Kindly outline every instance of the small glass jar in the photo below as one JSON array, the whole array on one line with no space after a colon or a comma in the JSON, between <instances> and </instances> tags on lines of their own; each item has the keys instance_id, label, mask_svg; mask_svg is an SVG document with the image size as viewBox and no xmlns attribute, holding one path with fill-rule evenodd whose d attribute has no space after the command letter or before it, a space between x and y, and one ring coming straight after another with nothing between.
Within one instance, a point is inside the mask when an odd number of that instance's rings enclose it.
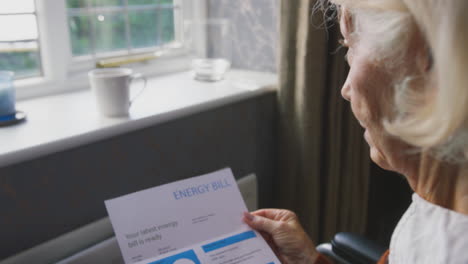
<instances>
[{"instance_id":1,"label":"small glass jar","mask_svg":"<svg viewBox=\"0 0 468 264\"><path fill-rule=\"evenodd\" d=\"M231 23L226 19L209 19L207 20L199 20L185 21L184 26L184 44L189 53L192 58L191 65L195 79L202 81L218 81L223 79L226 73L231 68L232 48Z\"/></svg>"},{"instance_id":2,"label":"small glass jar","mask_svg":"<svg viewBox=\"0 0 468 264\"><path fill-rule=\"evenodd\" d=\"M14 73L9 71L0 71L0 118L7 118L15 115L16 111L15 106L15 91L13 83Z\"/></svg>"}]
</instances>

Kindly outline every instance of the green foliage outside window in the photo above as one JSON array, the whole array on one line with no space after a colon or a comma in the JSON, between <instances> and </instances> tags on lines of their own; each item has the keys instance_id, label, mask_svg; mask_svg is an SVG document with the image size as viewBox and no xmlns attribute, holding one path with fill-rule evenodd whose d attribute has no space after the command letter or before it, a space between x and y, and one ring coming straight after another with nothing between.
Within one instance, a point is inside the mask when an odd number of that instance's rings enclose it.
<instances>
[{"instance_id":1,"label":"green foliage outside window","mask_svg":"<svg viewBox=\"0 0 468 264\"><path fill-rule=\"evenodd\" d=\"M99 8L108 7L121 7L125 4L123 0L67 0L67 4L68 8L83 8L83 15L75 14L69 17L69 21L70 35L73 55L77 56L89 54L119 50L124 50L128 48L141 48L157 46L174 40L175 33L174 22L173 0L127 0L129 6L159 5L159 8L148 8L144 10L131 10L127 13L123 11L119 12L106 13L106 11L99 12ZM85 12L91 8L96 8L97 13L90 14Z\"/></svg>"},{"instance_id":2,"label":"green foliage outside window","mask_svg":"<svg viewBox=\"0 0 468 264\"><path fill-rule=\"evenodd\" d=\"M88 16L80 16L78 17L71 17L69 20L69 27L72 46L72 50L73 54L78 55L83 55L91 53L92 47L90 36L91 32L91 18Z\"/></svg>"},{"instance_id":3,"label":"green foliage outside window","mask_svg":"<svg viewBox=\"0 0 468 264\"><path fill-rule=\"evenodd\" d=\"M84 8L88 5L91 7L114 6L120 6L124 5L124 1L122 0L67 0L67 4L68 8ZM174 0L126 0L128 1L128 5L141 5L162 4L172 4Z\"/></svg>"},{"instance_id":4,"label":"green foliage outside window","mask_svg":"<svg viewBox=\"0 0 468 264\"><path fill-rule=\"evenodd\" d=\"M31 51L26 51L0 52L0 70L11 71L15 72L15 77L16 79L34 76L40 75L40 61L39 54L37 50L33 50Z\"/></svg>"}]
</instances>

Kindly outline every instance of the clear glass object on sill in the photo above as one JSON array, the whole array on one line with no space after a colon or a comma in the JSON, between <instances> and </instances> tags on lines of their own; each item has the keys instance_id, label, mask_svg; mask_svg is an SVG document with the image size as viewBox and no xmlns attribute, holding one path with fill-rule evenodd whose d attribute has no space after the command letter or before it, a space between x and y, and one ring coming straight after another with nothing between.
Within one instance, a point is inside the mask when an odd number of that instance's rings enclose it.
<instances>
[{"instance_id":1,"label":"clear glass object on sill","mask_svg":"<svg viewBox=\"0 0 468 264\"><path fill-rule=\"evenodd\" d=\"M184 22L184 45L192 58L191 63L191 67L195 79L202 81L218 81L223 79L226 73L231 68L232 52L232 45L231 26L229 20L225 19L209 19L205 20L193 20Z\"/></svg>"}]
</instances>

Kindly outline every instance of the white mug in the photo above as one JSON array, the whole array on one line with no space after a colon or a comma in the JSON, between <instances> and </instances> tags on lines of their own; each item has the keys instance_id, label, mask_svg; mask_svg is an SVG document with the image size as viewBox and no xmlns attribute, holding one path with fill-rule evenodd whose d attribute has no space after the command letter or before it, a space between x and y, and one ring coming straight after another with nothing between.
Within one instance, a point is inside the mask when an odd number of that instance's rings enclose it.
<instances>
[{"instance_id":1,"label":"white mug","mask_svg":"<svg viewBox=\"0 0 468 264\"><path fill-rule=\"evenodd\" d=\"M106 69L96 69L89 72L88 75L97 106L101 114L111 117L128 116L130 107L138 95L140 95L146 86L147 82L146 78L141 74L137 73L133 73L132 69L126 68L108 68ZM143 81L143 88L132 98L130 98L130 86L134 81L139 79Z\"/></svg>"}]
</instances>

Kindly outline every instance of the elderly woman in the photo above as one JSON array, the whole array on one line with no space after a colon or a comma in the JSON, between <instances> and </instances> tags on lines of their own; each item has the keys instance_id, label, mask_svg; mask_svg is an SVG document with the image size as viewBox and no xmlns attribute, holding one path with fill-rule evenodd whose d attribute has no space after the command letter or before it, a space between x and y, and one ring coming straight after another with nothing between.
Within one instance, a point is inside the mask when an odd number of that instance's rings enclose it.
<instances>
[{"instance_id":1,"label":"elderly woman","mask_svg":"<svg viewBox=\"0 0 468 264\"><path fill-rule=\"evenodd\" d=\"M350 102L354 114L365 130L364 136L370 147L371 159L383 168L403 174L414 191L413 202L400 221L393 234L389 250L379 263L468 263L468 30L468 0L332 0L340 11L340 24L344 45L349 48L347 58L350 68L348 78L342 89L342 96ZM266 209L245 214L244 221L252 227L267 234L273 248L283 263L328 263L315 249L314 244L304 232L293 212L277 209Z\"/></svg>"}]
</instances>

